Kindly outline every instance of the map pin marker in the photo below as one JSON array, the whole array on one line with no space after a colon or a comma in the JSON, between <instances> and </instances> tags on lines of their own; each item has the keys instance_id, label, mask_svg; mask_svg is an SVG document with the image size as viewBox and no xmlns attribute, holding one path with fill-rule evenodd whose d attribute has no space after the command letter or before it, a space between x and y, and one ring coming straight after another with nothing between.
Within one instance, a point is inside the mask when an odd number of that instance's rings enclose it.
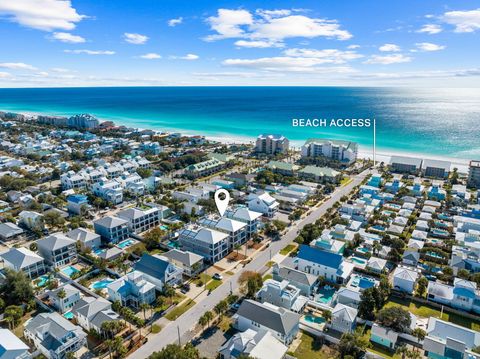
<instances>
[{"instance_id":1,"label":"map pin marker","mask_svg":"<svg viewBox=\"0 0 480 359\"><path fill-rule=\"evenodd\" d=\"M217 208L221 216L223 216L228 206L229 200L230 200L230 196L228 191L224 189L220 189L215 192L214 197ZM221 197L222 193L224 198L222 199Z\"/></svg>"}]
</instances>

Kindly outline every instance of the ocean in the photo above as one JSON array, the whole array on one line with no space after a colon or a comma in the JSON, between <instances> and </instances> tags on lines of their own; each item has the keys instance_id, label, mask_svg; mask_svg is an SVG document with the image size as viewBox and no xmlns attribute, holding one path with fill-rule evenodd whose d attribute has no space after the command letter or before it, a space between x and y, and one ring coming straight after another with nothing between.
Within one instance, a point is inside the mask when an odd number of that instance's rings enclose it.
<instances>
[{"instance_id":1,"label":"ocean","mask_svg":"<svg viewBox=\"0 0 480 359\"><path fill-rule=\"evenodd\" d=\"M180 132L187 134L199 134L218 139L252 141L261 133L280 133L290 139L294 146L300 146L306 139L314 137L350 140L358 142L362 150L369 151L373 144L373 127L320 127L292 127L292 118L345 119L376 118L377 150L387 152L400 152L463 159L480 159L480 89L397 88L327 87L110 87L87 88L0 89L0 110L27 113L39 113L55 115L70 115L87 112L103 120L111 120L127 126Z\"/></svg>"}]
</instances>

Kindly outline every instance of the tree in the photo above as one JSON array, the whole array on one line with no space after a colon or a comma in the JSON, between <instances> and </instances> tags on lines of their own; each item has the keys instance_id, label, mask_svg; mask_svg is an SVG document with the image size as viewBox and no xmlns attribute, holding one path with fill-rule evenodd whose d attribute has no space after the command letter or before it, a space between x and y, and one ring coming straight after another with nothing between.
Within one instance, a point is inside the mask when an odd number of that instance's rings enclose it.
<instances>
[{"instance_id":1,"label":"tree","mask_svg":"<svg viewBox=\"0 0 480 359\"><path fill-rule=\"evenodd\" d=\"M14 329L16 326L17 322L23 315L23 311L22 307L15 305L11 305L7 307L6 307L4 312L5 320L6 321L8 322L9 326L10 329Z\"/></svg>"},{"instance_id":2,"label":"tree","mask_svg":"<svg viewBox=\"0 0 480 359\"><path fill-rule=\"evenodd\" d=\"M369 320L373 320L375 317L374 313L376 305L376 302L374 294L375 290L373 286L372 288L368 288L363 291L361 295L361 300L359 304L358 313L359 316L364 319Z\"/></svg>"},{"instance_id":3,"label":"tree","mask_svg":"<svg viewBox=\"0 0 480 359\"><path fill-rule=\"evenodd\" d=\"M6 268L4 271L4 277L5 277L3 285L0 288L0 293L6 305L16 304L23 303L27 303L34 298L33 288L32 288L30 279L26 275L23 271L15 271L11 269Z\"/></svg>"},{"instance_id":4,"label":"tree","mask_svg":"<svg viewBox=\"0 0 480 359\"><path fill-rule=\"evenodd\" d=\"M57 297L60 299L64 299L66 296L66 292L63 288L61 289L57 292Z\"/></svg>"},{"instance_id":5,"label":"tree","mask_svg":"<svg viewBox=\"0 0 480 359\"><path fill-rule=\"evenodd\" d=\"M210 311L206 311L204 314L205 317L207 321L207 325L210 326L210 322L213 318L214 316L212 312Z\"/></svg>"},{"instance_id":6,"label":"tree","mask_svg":"<svg viewBox=\"0 0 480 359\"><path fill-rule=\"evenodd\" d=\"M394 306L385 308L378 312L377 316L377 320L381 325L385 327L401 333L405 331L411 325L411 320L410 313L401 307L399 306Z\"/></svg>"},{"instance_id":7,"label":"tree","mask_svg":"<svg viewBox=\"0 0 480 359\"><path fill-rule=\"evenodd\" d=\"M427 333L426 332L426 331L421 328L416 327L412 332L412 335L416 338L419 343L420 341L425 339Z\"/></svg>"},{"instance_id":8,"label":"tree","mask_svg":"<svg viewBox=\"0 0 480 359\"><path fill-rule=\"evenodd\" d=\"M206 315L203 315L199 318L198 323L202 328L202 329L206 326L208 322L206 317L204 316Z\"/></svg>"},{"instance_id":9,"label":"tree","mask_svg":"<svg viewBox=\"0 0 480 359\"><path fill-rule=\"evenodd\" d=\"M159 352L155 352L149 356L149 359L200 359L200 355L197 349L190 343L189 343L182 347L177 344L170 344L165 347Z\"/></svg>"},{"instance_id":10,"label":"tree","mask_svg":"<svg viewBox=\"0 0 480 359\"><path fill-rule=\"evenodd\" d=\"M323 317L327 323L329 323L332 317L332 312L329 310L324 310L323 313Z\"/></svg>"},{"instance_id":11,"label":"tree","mask_svg":"<svg viewBox=\"0 0 480 359\"><path fill-rule=\"evenodd\" d=\"M216 315L222 316L228 309L228 304L227 300L222 300L214 307L214 311L218 314Z\"/></svg>"},{"instance_id":12,"label":"tree","mask_svg":"<svg viewBox=\"0 0 480 359\"><path fill-rule=\"evenodd\" d=\"M363 336L360 330L356 330L355 332L351 333L344 333L341 338L338 347L341 357L343 358L347 356L351 356L356 359L363 357L366 350L369 345L369 340Z\"/></svg>"},{"instance_id":13,"label":"tree","mask_svg":"<svg viewBox=\"0 0 480 359\"><path fill-rule=\"evenodd\" d=\"M139 307L143 312L143 316L145 321L146 321L146 310L147 310L151 309L151 305L147 303L141 303Z\"/></svg>"},{"instance_id":14,"label":"tree","mask_svg":"<svg viewBox=\"0 0 480 359\"><path fill-rule=\"evenodd\" d=\"M244 271L240 276L238 280L239 285L242 292L245 293L248 298L253 298L258 291L263 285L263 279L260 273L252 271Z\"/></svg>"},{"instance_id":15,"label":"tree","mask_svg":"<svg viewBox=\"0 0 480 359\"><path fill-rule=\"evenodd\" d=\"M175 297L175 289L171 286L167 284L166 284L163 289L163 293L165 296L169 298L170 304L172 303L172 299L174 295Z\"/></svg>"},{"instance_id":16,"label":"tree","mask_svg":"<svg viewBox=\"0 0 480 359\"><path fill-rule=\"evenodd\" d=\"M425 295L427 287L428 287L428 282L427 278L423 277L421 277L418 282L416 290L416 295L420 297L422 297Z\"/></svg>"}]
</instances>

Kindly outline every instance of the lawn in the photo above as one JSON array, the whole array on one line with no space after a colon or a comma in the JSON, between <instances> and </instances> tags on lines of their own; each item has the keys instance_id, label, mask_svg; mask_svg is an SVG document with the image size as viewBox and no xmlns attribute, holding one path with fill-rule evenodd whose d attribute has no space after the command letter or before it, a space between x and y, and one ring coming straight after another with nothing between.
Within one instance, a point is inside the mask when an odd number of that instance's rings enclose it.
<instances>
[{"instance_id":1,"label":"lawn","mask_svg":"<svg viewBox=\"0 0 480 359\"><path fill-rule=\"evenodd\" d=\"M395 297L391 297L390 301L384 306L388 307L397 305L398 306L402 306L403 308L417 316L426 318L431 317L435 317L476 331L480 331L480 320L473 320L456 314L444 312L441 316L441 311L438 309L430 306L424 305L399 298Z\"/></svg>"},{"instance_id":2,"label":"lawn","mask_svg":"<svg viewBox=\"0 0 480 359\"><path fill-rule=\"evenodd\" d=\"M287 255L295 249L297 247L293 244L289 244L280 251L280 254L285 256Z\"/></svg>"},{"instance_id":3,"label":"lawn","mask_svg":"<svg viewBox=\"0 0 480 359\"><path fill-rule=\"evenodd\" d=\"M207 283L206 288L207 290L212 291L218 287L222 284L222 280L212 279L211 281Z\"/></svg>"},{"instance_id":4,"label":"lawn","mask_svg":"<svg viewBox=\"0 0 480 359\"><path fill-rule=\"evenodd\" d=\"M183 304L176 307L168 313L165 316L165 318L171 321L175 320L180 316L187 311L196 304L194 300L189 300Z\"/></svg>"},{"instance_id":5,"label":"lawn","mask_svg":"<svg viewBox=\"0 0 480 359\"><path fill-rule=\"evenodd\" d=\"M343 177L340 183L341 186L345 186L351 182L353 181L353 179L348 177L344 177L344 179Z\"/></svg>"},{"instance_id":6,"label":"lawn","mask_svg":"<svg viewBox=\"0 0 480 359\"><path fill-rule=\"evenodd\" d=\"M316 342L314 337L306 333L301 333L301 341L294 353L295 358L308 359L326 359L335 357L336 352L331 348L326 345L323 346Z\"/></svg>"}]
</instances>

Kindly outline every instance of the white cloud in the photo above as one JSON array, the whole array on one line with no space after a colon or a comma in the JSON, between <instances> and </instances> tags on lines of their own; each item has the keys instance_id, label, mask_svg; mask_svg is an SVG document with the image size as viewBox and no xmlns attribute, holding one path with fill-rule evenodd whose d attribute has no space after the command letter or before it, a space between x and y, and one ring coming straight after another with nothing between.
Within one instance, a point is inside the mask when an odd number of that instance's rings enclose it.
<instances>
[{"instance_id":1,"label":"white cloud","mask_svg":"<svg viewBox=\"0 0 480 359\"><path fill-rule=\"evenodd\" d=\"M64 50L65 53L78 54L97 55L114 55L115 53L115 51L105 50L94 50L81 49L77 50Z\"/></svg>"},{"instance_id":2,"label":"white cloud","mask_svg":"<svg viewBox=\"0 0 480 359\"><path fill-rule=\"evenodd\" d=\"M85 16L80 14L73 8L70 0L0 0L0 15L5 15L6 18L21 25L32 28L47 31L52 31L56 29L67 30L71 30L75 28L76 24L82 20Z\"/></svg>"},{"instance_id":3,"label":"white cloud","mask_svg":"<svg viewBox=\"0 0 480 359\"><path fill-rule=\"evenodd\" d=\"M342 64L347 62L353 60L363 57L363 55L359 54L354 51L343 51L335 49L326 49L322 50L312 49L307 49L293 48L284 51L284 55L292 57L311 58L319 59L323 62L320 63L325 63Z\"/></svg>"},{"instance_id":4,"label":"white cloud","mask_svg":"<svg viewBox=\"0 0 480 359\"><path fill-rule=\"evenodd\" d=\"M176 18L168 20L167 24L169 25L167 26L174 27L181 24L183 21L183 17L178 17L180 18Z\"/></svg>"},{"instance_id":5,"label":"white cloud","mask_svg":"<svg viewBox=\"0 0 480 359\"><path fill-rule=\"evenodd\" d=\"M31 65L19 62L17 63L0 63L0 68L5 68L15 70L37 70L37 68Z\"/></svg>"},{"instance_id":6,"label":"white cloud","mask_svg":"<svg viewBox=\"0 0 480 359\"><path fill-rule=\"evenodd\" d=\"M211 29L217 32L217 34L207 36L204 40L211 41L228 38L243 37L245 33L241 26L253 24L253 18L249 11L244 10L240 10L218 9L217 16L212 16L207 19L207 23L210 25Z\"/></svg>"},{"instance_id":7,"label":"white cloud","mask_svg":"<svg viewBox=\"0 0 480 359\"><path fill-rule=\"evenodd\" d=\"M54 32L52 36L53 39L58 40L62 42L69 43L82 43L86 42L85 38L81 37L82 36L74 35L69 33L61 32Z\"/></svg>"},{"instance_id":8,"label":"white cloud","mask_svg":"<svg viewBox=\"0 0 480 359\"><path fill-rule=\"evenodd\" d=\"M143 35L136 33L124 33L124 40L129 43L139 45L144 44L148 41L149 37L145 35Z\"/></svg>"},{"instance_id":9,"label":"white cloud","mask_svg":"<svg viewBox=\"0 0 480 359\"><path fill-rule=\"evenodd\" d=\"M352 36L348 31L342 30L339 24L336 20L313 18L303 15L294 14L289 10L257 10L256 17L246 10L239 10L219 9L217 15L208 18L207 22L216 34L210 35L205 38L206 41L212 41L229 38L237 38L274 43L280 43L286 39L298 37L307 38L323 37L344 40L351 38Z\"/></svg>"},{"instance_id":10,"label":"white cloud","mask_svg":"<svg viewBox=\"0 0 480 359\"><path fill-rule=\"evenodd\" d=\"M403 55L404 54L393 54L389 55L373 55L366 61L363 63L370 64L376 64L387 65L399 63L404 63L409 62L413 59L411 57Z\"/></svg>"},{"instance_id":11,"label":"white cloud","mask_svg":"<svg viewBox=\"0 0 480 359\"><path fill-rule=\"evenodd\" d=\"M446 46L442 45L433 44L433 43L424 42L422 43L417 43L415 44L419 50L424 51L430 52L433 51L437 51L442 50L446 48Z\"/></svg>"},{"instance_id":12,"label":"white cloud","mask_svg":"<svg viewBox=\"0 0 480 359\"><path fill-rule=\"evenodd\" d=\"M460 33L467 33L474 32L480 29L480 7L478 9L466 11L450 11L443 14L444 15L439 18L443 21L448 24L455 26L455 32Z\"/></svg>"},{"instance_id":13,"label":"white cloud","mask_svg":"<svg viewBox=\"0 0 480 359\"><path fill-rule=\"evenodd\" d=\"M239 40L234 43L234 45L239 47L254 48L263 48L280 47L284 47L283 43L269 41L259 40L251 40L253 41L245 40Z\"/></svg>"},{"instance_id":14,"label":"white cloud","mask_svg":"<svg viewBox=\"0 0 480 359\"><path fill-rule=\"evenodd\" d=\"M383 52L398 52L401 50L399 46L395 44L388 43L379 47L379 50Z\"/></svg>"},{"instance_id":15,"label":"white cloud","mask_svg":"<svg viewBox=\"0 0 480 359\"><path fill-rule=\"evenodd\" d=\"M10 73L6 72L0 72L0 78L8 78L12 76Z\"/></svg>"},{"instance_id":16,"label":"white cloud","mask_svg":"<svg viewBox=\"0 0 480 359\"><path fill-rule=\"evenodd\" d=\"M160 59L162 56L156 53L146 53L148 54L141 55L140 58L145 59L151 60L152 59Z\"/></svg>"},{"instance_id":17,"label":"white cloud","mask_svg":"<svg viewBox=\"0 0 480 359\"><path fill-rule=\"evenodd\" d=\"M351 50L355 49L360 48L360 45L356 44L352 44L352 45L347 46L347 49L353 49Z\"/></svg>"},{"instance_id":18,"label":"white cloud","mask_svg":"<svg viewBox=\"0 0 480 359\"><path fill-rule=\"evenodd\" d=\"M199 56L195 54L191 54L191 53L184 56L170 56L171 59L175 59L186 60L191 61L199 59Z\"/></svg>"},{"instance_id":19,"label":"white cloud","mask_svg":"<svg viewBox=\"0 0 480 359\"><path fill-rule=\"evenodd\" d=\"M443 30L441 26L436 24L426 24L420 29L416 31L419 33L436 34L442 32Z\"/></svg>"},{"instance_id":20,"label":"white cloud","mask_svg":"<svg viewBox=\"0 0 480 359\"><path fill-rule=\"evenodd\" d=\"M61 68L57 67L56 68L52 68L51 71L58 73L67 73L72 71L70 70L65 68Z\"/></svg>"}]
</instances>

